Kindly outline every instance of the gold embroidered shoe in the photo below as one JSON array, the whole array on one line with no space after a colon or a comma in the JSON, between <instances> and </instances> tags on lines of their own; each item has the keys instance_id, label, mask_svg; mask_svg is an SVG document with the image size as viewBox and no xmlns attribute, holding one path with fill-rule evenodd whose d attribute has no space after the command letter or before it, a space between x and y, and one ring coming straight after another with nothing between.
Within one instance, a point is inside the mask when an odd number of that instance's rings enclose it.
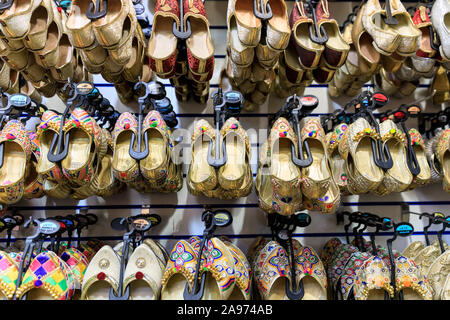
<instances>
[{"instance_id":1,"label":"gold embroidered shoe","mask_svg":"<svg viewBox=\"0 0 450 320\"><path fill-rule=\"evenodd\" d=\"M301 281L303 282L303 286L305 293L302 300L327 300L327 278L323 264L318 254L309 246L304 246L296 250L294 249L295 256L296 278L297 284Z\"/></svg>"},{"instance_id":2,"label":"gold embroidered shoe","mask_svg":"<svg viewBox=\"0 0 450 320\"><path fill-rule=\"evenodd\" d=\"M221 187L228 190L232 190L242 186L247 173L247 166L250 162L250 148L247 134L237 119L231 116L224 124L221 129L221 136L225 145L227 156L227 161L224 166L220 167L218 174L218 181Z\"/></svg>"},{"instance_id":3,"label":"gold embroidered shoe","mask_svg":"<svg viewBox=\"0 0 450 320\"><path fill-rule=\"evenodd\" d=\"M130 294L129 300L155 300L159 299L163 272L159 264L157 257L147 244L142 244L135 249L129 259L124 274L124 283L123 287L125 291L129 286Z\"/></svg>"},{"instance_id":4,"label":"gold embroidered shoe","mask_svg":"<svg viewBox=\"0 0 450 320\"><path fill-rule=\"evenodd\" d=\"M443 180L443 188L445 192L450 192L450 129L445 129L440 136L438 142L437 140L436 148L434 151L435 157L439 163L442 171L441 176L442 174Z\"/></svg>"},{"instance_id":5,"label":"gold embroidered shoe","mask_svg":"<svg viewBox=\"0 0 450 320\"><path fill-rule=\"evenodd\" d=\"M389 119L384 121L380 124L380 133L383 144L387 145L387 146L390 151L394 165L385 172L382 184L377 189L373 191L376 194L381 196L393 192L401 192L407 189L411 184L413 177L406 163L407 144L405 135L396 125L392 120Z\"/></svg>"},{"instance_id":6,"label":"gold embroidered shoe","mask_svg":"<svg viewBox=\"0 0 450 320\"><path fill-rule=\"evenodd\" d=\"M47 4L51 2L47 0L30 0L32 1L18 2L20 3L13 2L11 6L7 10L3 10L0 16L0 21L2 21L1 28L2 32L6 37L11 38L21 39L25 37L30 31L31 25L31 17L34 12L39 6L43 1L47 1Z\"/></svg>"},{"instance_id":7,"label":"gold embroidered shoe","mask_svg":"<svg viewBox=\"0 0 450 320\"><path fill-rule=\"evenodd\" d=\"M400 256L395 260L396 276L396 293L402 292L404 300L432 300L432 289L429 284L426 278L422 274L420 270L416 265L413 260L402 256Z\"/></svg>"},{"instance_id":8,"label":"gold embroidered shoe","mask_svg":"<svg viewBox=\"0 0 450 320\"><path fill-rule=\"evenodd\" d=\"M389 268L379 256L373 256L366 260L357 272L353 288L354 295L356 300L387 300L386 297L393 299L394 297L394 290L390 283L391 282Z\"/></svg>"},{"instance_id":9,"label":"gold embroidered shoe","mask_svg":"<svg viewBox=\"0 0 450 320\"><path fill-rule=\"evenodd\" d=\"M105 245L97 252L90 262L83 278L82 287L81 300L109 300L111 286L117 296L118 284L120 272L120 262L119 257L112 247Z\"/></svg>"},{"instance_id":10,"label":"gold embroidered shoe","mask_svg":"<svg viewBox=\"0 0 450 320\"><path fill-rule=\"evenodd\" d=\"M189 289L192 290L193 286L197 261L198 258L192 246L185 240L180 240L175 245L169 256L169 259L162 279L161 300L183 300L183 294L187 283L189 285Z\"/></svg>"},{"instance_id":11,"label":"gold embroidered shoe","mask_svg":"<svg viewBox=\"0 0 450 320\"><path fill-rule=\"evenodd\" d=\"M114 148L112 163L112 168L117 179L126 183L134 181L139 177L139 164L135 159L131 157L129 153L132 134L137 135L137 126L138 126L136 118L130 112L123 112L117 121L113 132Z\"/></svg>"},{"instance_id":12,"label":"gold embroidered shoe","mask_svg":"<svg viewBox=\"0 0 450 320\"><path fill-rule=\"evenodd\" d=\"M286 285L290 285L291 279L291 269L287 253L281 245L274 241L270 241L260 252L258 257L256 260L254 270L254 276L258 290L264 300L287 300L286 291Z\"/></svg>"},{"instance_id":13,"label":"gold embroidered shoe","mask_svg":"<svg viewBox=\"0 0 450 320\"><path fill-rule=\"evenodd\" d=\"M318 118L306 117L301 120L301 138L303 143L307 142L308 143L312 158L312 164L306 168L302 168L302 191L304 195L311 199L317 199L325 195L329 188L331 181L331 171L329 167L328 155L325 138L325 134Z\"/></svg>"},{"instance_id":14,"label":"gold embroidered shoe","mask_svg":"<svg viewBox=\"0 0 450 320\"><path fill-rule=\"evenodd\" d=\"M18 263L20 263L20 257L18 261L17 261L12 258L9 254L3 251L0 251L0 292L2 300L12 300L14 293L16 289L19 270L18 269Z\"/></svg>"},{"instance_id":15,"label":"gold embroidered shoe","mask_svg":"<svg viewBox=\"0 0 450 320\"><path fill-rule=\"evenodd\" d=\"M434 261L441 255L441 250L439 244L439 243L436 239L431 245L427 246L418 252L412 259L415 263L420 269L422 274L424 275L428 274L429 269ZM444 247L447 248L447 246L444 242Z\"/></svg>"},{"instance_id":16,"label":"gold embroidered shoe","mask_svg":"<svg viewBox=\"0 0 450 320\"><path fill-rule=\"evenodd\" d=\"M291 29L290 29L286 4L284 0L268 0L264 2L269 4L272 10L273 16L266 22L267 31L267 35L266 40L267 44L272 50L277 51L283 50L287 47L291 33Z\"/></svg>"},{"instance_id":17,"label":"gold embroidered shoe","mask_svg":"<svg viewBox=\"0 0 450 320\"><path fill-rule=\"evenodd\" d=\"M114 153L114 144L112 139L111 134L108 130L102 128L102 133L107 144L107 151L105 155L99 163L98 174L98 185L97 194L98 196L107 197L119 192L124 186L122 182L116 178L113 172L112 167L112 161Z\"/></svg>"},{"instance_id":18,"label":"gold embroidered shoe","mask_svg":"<svg viewBox=\"0 0 450 320\"><path fill-rule=\"evenodd\" d=\"M418 186L425 186L430 182L431 178L431 169L428 162L426 153L426 149L425 144L421 135L417 129L412 128L408 131L411 138L411 144L413 147L420 169L419 175L413 177L413 180L410 188L414 188Z\"/></svg>"},{"instance_id":19,"label":"gold embroidered shoe","mask_svg":"<svg viewBox=\"0 0 450 320\"><path fill-rule=\"evenodd\" d=\"M332 175L335 181L339 188L344 194L348 192L347 187L347 174L345 170L345 161L341 156L339 152L338 147L340 141L344 133L347 129L349 125L342 123L334 128L332 132L330 132L326 135L326 139L328 147L328 153L330 166Z\"/></svg>"},{"instance_id":20,"label":"gold embroidered shoe","mask_svg":"<svg viewBox=\"0 0 450 320\"><path fill-rule=\"evenodd\" d=\"M268 150L268 144L266 140L261 148L260 153L258 169L255 181L255 185L256 193L258 197L258 204L261 209L267 213L274 213L275 211L272 206L273 200L273 189L271 180L269 172L269 167L264 165L261 161L267 154Z\"/></svg>"},{"instance_id":21,"label":"gold embroidered shoe","mask_svg":"<svg viewBox=\"0 0 450 320\"><path fill-rule=\"evenodd\" d=\"M162 272L164 272L167 262L168 258L168 254L159 242L155 241L151 239L145 239L143 243L147 245L153 252L155 254L159 261L159 265L161 266Z\"/></svg>"},{"instance_id":22,"label":"gold embroidered shoe","mask_svg":"<svg viewBox=\"0 0 450 320\"><path fill-rule=\"evenodd\" d=\"M75 288L74 278L70 267L53 252L52 251L48 251L39 254L34 258L24 276L21 284L16 291L16 297L19 301L25 294L27 300L69 300L72 298Z\"/></svg>"},{"instance_id":23,"label":"gold embroidered shoe","mask_svg":"<svg viewBox=\"0 0 450 320\"><path fill-rule=\"evenodd\" d=\"M222 238L221 239L229 249L233 257L235 265L235 271L236 283L232 293L228 299L231 300L250 300L252 290L251 286L252 280L252 274L251 267L247 259L241 250L230 241L226 239Z\"/></svg>"},{"instance_id":24,"label":"gold embroidered shoe","mask_svg":"<svg viewBox=\"0 0 450 320\"><path fill-rule=\"evenodd\" d=\"M412 259L423 249L424 249L424 243L421 241L414 241L408 245L402 253L402 256Z\"/></svg>"},{"instance_id":25,"label":"gold embroidered shoe","mask_svg":"<svg viewBox=\"0 0 450 320\"><path fill-rule=\"evenodd\" d=\"M260 19L259 19L254 15L253 6L253 2L248 0L232 0L228 2L227 13L227 19L233 15L236 17L237 35L241 43L245 46L251 47L255 47L260 41L262 24Z\"/></svg>"},{"instance_id":26,"label":"gold embroidered shoe","mask_svg":"<svg viewBox=\"0 0 450 320\"><path fill-rule=\"evenodd\" d=\"M169 129L158 111L153 110L148 113L143 122L143 132L148 135L148 145L149 153L147 157L139 161L140 169L142 174L146 179L155 181L167 178L168 168L172 147L172 140L169 133Z\"/></svg>"},{"instance_id":27,"label":"gold embroidered shoe","mask_svg":"<svg viewBox=\"0 0 450 320\"><path fill-rule=\"evenodd\" d=\"M325 194L317 199L310 199L305 196L303 203L304 208L310 211L318 211L324 214L333 213L340 207L341 201L340 191L338 186L334 180L332 177L328 189Z\"/></svg>"},{"instance_id":28,"label":"gold embroidered shoe","mask_svg":"<svg viewBox=\"0 0 450 320\"><path fill-rule=\"evenodd\" d=\"M39 143L36 137L36 133L29 131L28 133L32 149L30 160L27 164L26 174L25 179L25 188L23 198L26 199L33 199L42 197L44 194L43 181L42 176L37 173L36 167L40 157L40 152Z\"/></svg>"},{"instance_id":29,"label":"gold embroidered shoe","mask_svg":"<svg viewBox=\"0 0 450 320\"><path fill-rule=\"evenodd\" d=\"M89 0L74 0L71 5L72 9L67 19L65 27L71 43L75 47L81 49L89 48L93 45L96 45L95 40L95 35L93 31L91 19L87 18L86 13L91 3L93 4L93 1Z\"/></svg>"},{"instance_id":30,"label":"gold embroidered shoe","mask_svg":"<svg viewBox=\"0 0 450 320\"><path fill-rule=\"evenodd\" d=\"M28 133L20 121L14 120L10 120L3 128L0 135L0 143L4 143L4 154L3 165L0 170L0 202L6 204L12 204L18 202L23 196L25 186L26 168L28 162L31 156L32 148Z\"/></svg>"},{"instance_id":31,"label":"gold embroidered shoe","mask_svg":"<svg viewBox=\"0 0 450 320\"><path fill-rule=\"evenodd\" d=\"M187 176L187 180L194 190L202 191L201 192L214 189L218 183L217 176L215 169L207 163L209 145L211 140L214 144L215 135L215 131L206 120L202 119L195 124L194 131L191 142L191 156L192 154L191 162ZM212 148L212 152L214 153L214 148Z\"/></svg>"},{"instance_id":32,"label":"gold embroidered shoe","mask_svg":"<svg viewBox=\"0 0 450 320\"><path fill-rule=\"evenodd\" d=\"M432 263L426 276L426 278L433 290L433 300L439 300L442 295L445 288L445 282L449 274L450 274L448 266L450 265L450 251L448 250L443 253Z\"/></svg>"},{"instance_id":33,"label":"gold embroidered shoe","mask_svg":"<svg viewBox=\"0 0 450 320\"><path fill-rule=\"evenodd\" d=\"M348 177L348 188L351 193L356 194L361 194L373 190L379 186L383 179L384 173L375 163L372 148L371 141L376 140L380 138L376 131L371 127L368 121L363 118L358 118L355 122L354 121L344 133L339 144L339 152L345 162L345 167Z\"/></svg>"}]
</instances>

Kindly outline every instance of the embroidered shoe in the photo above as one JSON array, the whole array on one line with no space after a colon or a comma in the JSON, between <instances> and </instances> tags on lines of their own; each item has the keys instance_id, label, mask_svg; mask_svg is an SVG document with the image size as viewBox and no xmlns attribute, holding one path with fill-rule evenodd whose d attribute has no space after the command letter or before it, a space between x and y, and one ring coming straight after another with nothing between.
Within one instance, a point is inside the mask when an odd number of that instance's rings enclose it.
<instances>
[{"instance_id":1,"label":"embroidered shoe","mask_svg":"<svg viewBox=\"0 0 450 320\"><path fill-rule=\"evenodd\" d=\"M432 289L429 284L426 278L422 274L420 270L416 265L414 261L405 257L401 256L395 260L396 276L396 291L402 293L404 300L432 300Z\"/></svg>"},{"instance_id":2,"label":"embroidered shoe","mask_svg":"<svg viewBox=\"0 0 450 320\"><path fill-rule=\"evenodd\" d=\"M126 112L121 114L115 125L114 132L113 131L114 149L112 163L112 168L116 178L123 182L131 182L136 180L139 176L139 166L137 161L130 156L129 152L131 141L131 137L133 133L137 136L137 126L138 126L136 118L130 112Z\"/></svg>"},{"instance_id":3,"label":"embroidered shoe","mask_svg":"<svg viewBox=\"0 0 450 320\"><path fill-rule=\"evenodd\" d=\"M331 259L335 251L337 250L338 246L342 244L342 241L338 238L332 238L326 242L320 254L320 258L323 264L325 269L328 269L328 266Z\"/></svg>"},{"instance_id":4,"label":"embroidered shoe","mask_svg":"<svg viewBox=\"0 0 450 320\"><path fill-rule=\"evenodd\" d=\"M267 44L272 50L277 51L283 50L287 47L291 33L291 30L289 25L289 21L286 4L284 0L268 0L267 3L269 3L271 7L273 15L266 23L267 32L267 36L266 40Z\"/></svg>"},{"instance_id":5,"label":"embroidered shoe","mask_svg":"<svg viewBox=\"0 0 450 320\"><path fill-rule=\"evenodd\" d=\"M421 135L417 129L412 128L408 131L411 138L411 143L413 147L420 169L419 175L413 177L413 180L410 188L414 188L417 186L424 186L428 184L431 179L431 169L428 162L426 153L426 149L424 141Z\"/></svg>"},{"instance_id":6,"label":"embroidered shoe","mask_svg":"<svg viewBox=\"0 0 450 320\"><path fill-rule=\"evenodd\" d=\"M47 1L48 4L51 1L45 0L32 0L24 3L13 3L11 7L6 10L3 10L0 16L0 21L2 21L1 28L2 32L6 37L11 38L22 39L29 33L31 25L31 17L33 13L39 6L43 1Z\"/></svg>"},{"instance_id":7,"label":"embroidered shoe","mask_svg":"<svg viewBox=\"0 0 450 320\"><path fill-rule=\"evenodd\" d=\"M198 258L192 246L186 240L180 240L175 245L169 256L169 259L162 279L161 300L183 300L183 294L187 283L189 285L189 289L192 290L193 286L197 261Z\"/></svg>"},{"instance_id":8,"label":"embroidered shoe","mask_svg":"<svg viewBox=\"0 0 450 320\"><path fill-rule=\"evenodd\" d=\"M32 148L28 133L20 121L14 120L10 120L3 128L0 135L0 143L4 143L4 162L2 167L0 170L0 202L6 204L12 204L18 202L23 196L25 185L26 170L27 164L31 156Z\"/></svg>"},{"instance_id":9,"label":"embroidered shoe","mask_svg":"<svg viewBox=\"0 0 450 320\"><path fill-rule=\"evenodd\" d=\"M412 259L425 247L424 243L421 241L414 241L409 244L402 253L402 256Z\"/></svg>"},{"instance_id":10,"label":"embroidered shoe","mask_svg":"<svg viewBox=\"0 0 450 320\"><path fill-rule=\"evenodd\" d=\"M163 275L163 271L160 266L157 257L147 244L142 244L134 250L127 264L124 275L124 291L128 286L130 289L130 300L155 300L159 299L161 284L161 280Z\"/></svg>"},{"instance_id":11,"label":"embroidered shoe","mask_svg":"<svg viewBox=\"0 0 450 320\"><path fill-rule=\"evenodd\" d=\"M445 192L450 192L450 129L445 129L447 130L443 131L436 145L436 148L434 152L435 156L439 163L442 171L443 183L443 188Z\"/></svg>"},{"instance_id":12,"label":"embroidered shoe","mask_svg":"<svg viewBox=\"0 0 450 320\"><path fill-rule=\"evenodd\" d=\"M90 183L92 179L96 179L95 173L98 166L98 161L101 161L106 152L107 145L104 139L100 128L94 119L84 110L80 108L75 108L66 122L63 128L65 135L70 134L68 152L66 158L62 160L61 164L64 174L69 181L78 187Z\"/></svg>"},{"instance_id":13,"label":"embroidered shoe","mask_svg":"<svg viewBox=\"0 0 450 320\"><path fill-rule=\"evenodd\" d=\"M233 257L235 266L234 264L236 283L232 293L228 299L231 300L250 300L252 290L251 286L252 282L252 274L251 267L247 259L241 250L231 242L221 237L221 239L229 249Z\"/></svg>"},{"instance_id":14,"label":"embroidered shoe","mask_svg":"<svg viewBox=\"0 0 450 320\"><path fill-rule=\"evenodd\" d=\"M105 155L99 163L98 174L98 183L97 194L98 196L107 197L119 192L125 186L122 182L116 178L113 172L112 167L112 161L114 154L114 144L112 139L111 134L108 130L102 128L102 133L107 144L107 151Z\"/></svg>"},{"instance_id":15,"label":"embroidered shoe","mask_svg":"<svg viewBox=\"0 0 450 320\"><path fill-rule=\"evenodd\" d=\"M228 2L227 13L227 17L231 17L233 14L236 18L237 34L240 42L245 46L250 47L254 47L260 42L262 25L261 20L257 18L254 14L253 7L253 3L248 0L232 0Z\"/></svg>"},{"instance_id":16,"label":"embroidered shoe","mask_svg":"<svg viewBox=\"0 0 450 320\"><path fill-rule=\"evenodd\" d=\"M296 277L297 284L302 280L305 293L302 300L327 300L327 278L323 264L318 254L310 246L304 246L294 251L295 255Z\"/></svg>"},{"instance_id":17,"label":"embroidered shoe","mask_svg":"<svg viewBox=\"0 0 450 320\"><path fill-rule=\"evenodd\" d=\"M347 186L347 174L345 170L345 162L339 153L338 146L341 139L344 133L347 129L349 125L343 123L332 129L334 130L326 135L326 139L328 147L328 152L330 167L332 175L340 190L344 193L348 193Z\"/></svg>"},{"instance_id":18,"label":"embroidered shoe","mask_svg":"<svg viewBox=\"0 0 450 320\"><path fill-rule=\"evenodd\" d=\"M356 251L358 252L353 253L349 260L346 263L344 269L340 278L340 284L335 290L340 290L343 300L348 300L352 298L350 294L355 283L356 275L359 269L363 266L364 262L368 260L372 256L367 252L362 252Z\"/></svg>"},{"instance_id":19,"label":"embroidered shoe","mask_svg":"<svg viewBox=\"0 0 450 320\"><path fill-rule=\"evenodd\" d=\"M394 290L390 283L391 282L389 268L382 259L376 256L372 256L367 260L364 263L359 269L356 274L353 289L354 296L356 300L386 300L386 297L394 298Z\"/></svg>"},{"instance_id":20,"label":"embroidered shoe","mask_svg":"<svg viewBox=\"0 0 450 320\"><path fill-rule=\"evenodd\" d=\"M74 279L75 284L74 285L76 290L81 290L81 285L83 281L84 275L88 266L89 262L85 256L76 248L66 248L59 256L69 267L71 269Z\"/></svg>"},{"instance_id":21,"label":"embroidered shoe","mask_svg":"<svg viewBox=\"0 0 450 320\"><path fill-rule=\"evenodd\" d=\"M109 300L110 289L112 287L116 295L117 295L119 277L120 273L120 262L119 257L111 246L105 245L97 252L90 262L87 269L86 269L82 284L81 300Z\"/></svg>"},{"instance_id":22,"label":"embroidered shoe","mask_svg":"<svg viewBox=\"0 0 450 320\"><path fill-rule=\"evenodd\" d=\"M17 299L20 300L25 294L27 300L70 300L74 294L75 286L74 276L69 266L54 253L52 251L48 251L39 254L34 258L25 274L21 283L16 292Z\"/></svg>"},{"instance_id":23,"label":"embroidered shoe","mask_svg":"<svg viewBox=\"0 0 450 320\"><path fill-rule=\"evenodd\" d=\"M449 270L448 266L450 263L450 251L446 251L440 255L432 264L429 269L428 274L427 272L426 277L432 289L433 295L433 300L439 300L443 293L445 286L445 282L449 274Z\"/></svg>"},{"instance_id":24,"label":"embroidered shoe","mask_svg":"<svg viewBox=\"0 0 450 320\"><path fill-rule=\"evenodd\" d=\"M41 175L39 175L36 169L37 164L40 158L40 152L39 143L36 136L36 133L30 131L28 132L32 150L30 160L27 164L26 174L25 179L25 187L23 199L30 199L39 198L44 195L43 180Z\"/></svg>"}]
</instances>

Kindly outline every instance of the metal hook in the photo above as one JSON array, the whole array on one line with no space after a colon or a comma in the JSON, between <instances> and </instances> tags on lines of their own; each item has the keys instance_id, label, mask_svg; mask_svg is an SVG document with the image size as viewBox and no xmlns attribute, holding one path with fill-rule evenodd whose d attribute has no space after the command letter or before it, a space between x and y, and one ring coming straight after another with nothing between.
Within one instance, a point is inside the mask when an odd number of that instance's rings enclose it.
<instances>
[{"instance_id":1,"label":"metal hook","mask_svg":"<svg viewBox=\"0 0 450 320\"><path fill-rule=\"evenodd\" d=\"M383 18L384 22L389 25L396 25L398 24L398 20L394 17L393 18L390 4L390 0L386 0L386 5L385 3L386 11L387 16Z\"/></svg>"},{"instance_id":2,"label":"metal hook","mask_svg":"<svg viewBox=\"0 0 450 320\"><path fill-rule=\"evenodd\" d=\"M181 40L185 40L190 37L192 33L191 28L190 22L187 18L186 23L186 30L185 30L183 22L184 22L184 13L183 0L179 0L180 19L181 23L179 28L178 29L177 24L174 20L173 27L172 33L179 39Z\"/></svg>"},{"instance_id":3,"label":"metal hook","mask_svg":"<svg viewBox=\"0 0 450 320\"><path fill-rule=\"evenodd\" d=\"M91 20L95 20L99 19L103 17L107 14L108 7L107 0L97 0L95 8L94 7L94 3L90 2L88 9L86 13L87 18ZM100 7L104 7L103 8L100 12Z\"/></svg>"},{"instance_id":4,"label":"metal hook","mask_svg":"<svg viewBox=\"0 0 450 320\"><path fill-rule=\"evenodd\" d=\"M323 26L323 25L319 28L317 24L317 17L315 12L317 3L316 2L316 1L311 0L306 2L307 5L309 9L312 16L314 26L313 27L310 23L309 28L309 35L311 40L316 43L321 45L325 44L328 40L328 36ZM314 32L313 30L314 27Z\"/></svg>"},{"instance_id":5,"label":"metal hook","mask_svg":"<svg viewBox=\"0 0 450 320\"><path fill-rule=\"evenodd\" d=\"M258 0L254 0L254 4L253 9L254 15L258 18L262 20L268 20L272 18L273 14L271 7L269 2L268 1L265 7L264 4L264 0L259 0L259 7L258 4Z\"/></svg>"},{"instance_id":6,"label":"metal hook","mask_svg":"<svg viewBox=\"0 0 450 320\"><path fill-rule=\"evenodd\" d=\"M0 3L0 10L6 10L8 9L13 5L14 1L15 0L1 0Z\"/></svg>"}]
</instances>

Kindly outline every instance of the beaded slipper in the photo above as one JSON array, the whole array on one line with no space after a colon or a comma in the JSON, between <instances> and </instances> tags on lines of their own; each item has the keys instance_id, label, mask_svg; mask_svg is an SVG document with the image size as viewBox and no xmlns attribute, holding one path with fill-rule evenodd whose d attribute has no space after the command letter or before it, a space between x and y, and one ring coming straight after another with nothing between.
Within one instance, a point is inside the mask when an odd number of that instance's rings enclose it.
<instances>
[{"instance_id":1,"label":"beaded slipper","mask_svg":"<svg viewBox=\"0 0 450 320\"><path fill-rule=\"evenodd\" d=\"M385 264L383 260L376 256L372 256L367 260L364 263L359 269L356 274L353 289L355 300L386 300L386 295L388 295L391 299L394 298L394 293L393 288L390 283L390 276L389 267Z\"/></svg>"}]
</instances>

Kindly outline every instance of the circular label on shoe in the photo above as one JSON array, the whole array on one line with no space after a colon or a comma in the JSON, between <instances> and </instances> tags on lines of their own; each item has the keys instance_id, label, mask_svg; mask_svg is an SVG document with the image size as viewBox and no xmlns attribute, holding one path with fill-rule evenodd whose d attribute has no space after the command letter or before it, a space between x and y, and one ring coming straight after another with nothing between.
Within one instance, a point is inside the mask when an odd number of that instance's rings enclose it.
<instances>
[{"instance_id":1,"label":"circular label on shoe","mask_svg":"<svg viewBox=\"0 0 450 320\"><path fill-rule=\"evenodd\" d=\"M94 90L94 86L92 83L85 81L77 84L76 89L77 93L82 95L86 95L90 94Z\"/></svg>"},{"instance_id":2,"label":"circular label on shoe","mask_svg":"<svg viewBox=\"0 0 450 320\"><path fill-rule=\"evenodd\" d=\"M47 220L40 223L40 232L47 235L51 235L54 234L59 231L61 227L59 222L54 220Z\"/></svg>"},{"instance_id":3,"label":"circular label on shoe","mask_svg":"<svg viewBox=\"0 0 450 320\"><path fill-rule=\"evenodd\" d=\"M149 220L140 218L133 221L134 230L135 229L138 231L145 231L149 230L151 226L151 222Z\"/></svg>"},{"instance_id":4,"label":"circular label on shoe","mask_svg":"<svg viewBox=\"0 0 450 320\"><path fill-rule=\"evenodd\" d=\"M413 233L414 229L412 225L409 223L408 223L404 222L406 223L401 223L397 225L396 224L395 231L399 236L404 236L402 237L408 236Z\"/></svg>"},{"instance_id":5,"label":"circular label on shoe","mask_svg":"<svg viewBox=\"0 0 450 320\"><path fill-rule=\"evenodd\" d=\"M231 222L231 217L229 214L222 212L218 213L215 213L214 216L214 221L216 225L221 227L226 226Z\"/></svg>"},{"instance_id":6,"label":"circular label on shoe","mask_svg":"<svg viewBox=\"0 0 450 320\"><path fill-rule=\"evenodd\" d=\"M308 108L314 108L319 104L319 100L316 96L312 95L307 95L300 97L301 106L304 106Z\"/></svg>"},{"instance_id":7,"label":"circular label on shoe","mask_svg":"<svg viewBox=\"0 0 450 320\"><path fill-rule=\"evenodd\" d=\"M300 227L306 227L310 225L311 221L311 217L306 213L300 213L295 216L296 218L296 225Z\"/></svg>"},{"instance_id":8,"label":"circular label on shoe","mask_svg":"<svg viewBox=\"0 0 450 320\"><path fill-rule=\"evenodd\" d=\"M31 99L27 95L21 94L14 94L9 97L9 104L17 108L21 108L29 105L30 103L31 105Z\"/></svg>"},{"instance_id":9,"label":"circular label on shoe","mask_svg":"<svg viewBox=\"0 0 450 320\"><path fill-rule=\"evenodd\" d=\"M232 90L225 93L225 97L227 102L232 103L237 103L242 101L242 96L240 92Z\"/></svg>"}]
</instances>

